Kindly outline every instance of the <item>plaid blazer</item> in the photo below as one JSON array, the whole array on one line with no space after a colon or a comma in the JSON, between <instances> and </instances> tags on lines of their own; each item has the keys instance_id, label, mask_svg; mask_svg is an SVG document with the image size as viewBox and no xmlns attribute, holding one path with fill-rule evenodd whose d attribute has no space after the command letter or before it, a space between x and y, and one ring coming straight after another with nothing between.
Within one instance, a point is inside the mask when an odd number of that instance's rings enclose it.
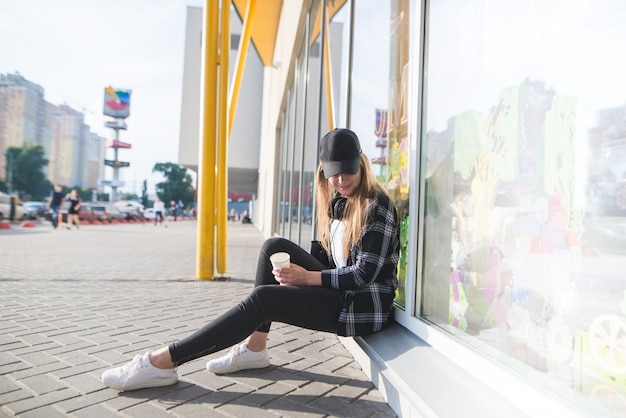
<instances>
[{"instance_id":1,"label":"plaid blazer","mask_svg":"<svg viewBox=\"0 0 626 418\"><path fill-rule=\"evenodd\" d=\"M357 336L379 331L386 325L390 315L398 283L397 278L397 265L399 257L399 224L395 207L387 195L380 193L371 198L368 209L368 219L361 240L350 248L346 268L322 270L322 286L342 291L345 295L345 304L339 318L337 334L343 336ZM328 254L329 265L334 266L332 255Z\"/></svg>"}]
</instances>

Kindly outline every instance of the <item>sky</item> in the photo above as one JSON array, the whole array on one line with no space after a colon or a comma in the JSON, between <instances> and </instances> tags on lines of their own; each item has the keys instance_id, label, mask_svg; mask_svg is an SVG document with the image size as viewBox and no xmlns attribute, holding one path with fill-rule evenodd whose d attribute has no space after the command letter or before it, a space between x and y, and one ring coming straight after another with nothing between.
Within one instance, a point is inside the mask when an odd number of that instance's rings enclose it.
<instances>
[{"instance_id":1,"label":"sky","mask_svg":"<svg viewBox=\"0 0 626 418\"><path fill-rule=\"evenodd\" d=\"M188 6L203 7L203 0L3 0L0 5L0 74L20 74L26 79L43 87L45 100L56 105L65 104L85 114L85 122L94 132L107 139L114 139L114 130L104 127L105 121L113 119L102 114L105 87L132 90L130 102L130 116L125 120L129 129L120 131L120 141L132 144L132 149L119 149L118 160L130 162L130 167L120 169L120 178L127 183L119 192L131 192L140 195L144 179L148 179L148 194L155 194L154 185L163 178L151 171L156 162L177 162L185 35L186 13ZM112 180L112 169L107 167L105 177ZM113 159L113 149L107 149L106 159Z\"/></svg>"}]
</instances>

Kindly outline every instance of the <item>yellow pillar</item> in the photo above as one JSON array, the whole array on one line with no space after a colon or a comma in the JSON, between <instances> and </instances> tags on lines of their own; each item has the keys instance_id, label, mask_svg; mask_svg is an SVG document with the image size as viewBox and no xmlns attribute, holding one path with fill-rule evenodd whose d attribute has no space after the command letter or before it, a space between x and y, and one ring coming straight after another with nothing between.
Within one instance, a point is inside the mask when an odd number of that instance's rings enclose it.
<instances>
[{"instance_id":1,"label":"yellow pillar","mask_svg":"<svg viewBox=\"0 0 626 418\"><path fill-rule=\"evenodd\" d=\"M217 1L206 0L204 10L203 35L203 62L202 99L203 103L202 116L202 127L199 148L198 197L196 272L196 278L204 280L214 279L214 245L215 211L216 131L216 106L218 27L218 20L219 6Z\"/></svg>"},{"instance_id":2,"label":"yellow pillar","mask_svg":"<svg viewBox=\"0 0 626 418\"><path fill-rule=\"evenodd\" d=\"M227 146L229 137L228 108L228 82L230 39L230 1L222 0L221 21L221 37L219 62L220 66L219 79L219 111L217 159L217 206L217 244L216 249L217 273L224 274L227 270L228 249L227 244L228 236L227 232L228 200L228 179L227 156Z\"/></svg>"},{"instance_id":3,"label":"yellow pillar","mask_svg":"<svg viewBox=\"0 0 626 418\"><path fill-rule=\"evenodd\" d=\"M330 17L328 11L326 11L323 24L324 30L324 42L323 49L324 57L325 79L326 99L327 107L328 129L330 131L335 129L335 105L333 90L332 70L330 50L330 34L328 21Z\"/></svg>"},{"instance_id":4,"label":"yellow pillar","mask_svg":"<svg viewBox=\"0 0 626 418\"><path fill-rule=\"evenodd\" d=\"M232 126L237 105L238 95L239 93L249 45L251 37L251 32L256 4L256 0L249 0L246 9L242 24L243 24L243 31L240 42L236 59L235 68L235 74L229 100L229 117L228 132L232 132Z\"/></svg>"}]
</instances>

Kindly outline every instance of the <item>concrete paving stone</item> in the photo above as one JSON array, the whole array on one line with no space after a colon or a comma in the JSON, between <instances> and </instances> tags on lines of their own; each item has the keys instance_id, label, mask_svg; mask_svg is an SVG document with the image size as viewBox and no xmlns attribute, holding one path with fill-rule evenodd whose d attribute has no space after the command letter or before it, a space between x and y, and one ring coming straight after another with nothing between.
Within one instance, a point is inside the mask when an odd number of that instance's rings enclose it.
<instances>
[{"instance_id":1,"label":"concrete paving stone","mask_svg":"<svg viewBox=\"0 0 626 418\"><path fill-rule=\"evenodd\" d=\"M193 384L189 384L189 385L173 392L168 393L159 398L157 402L162 405L166 409L171 409L183 404L193 401L202 396L208 395L211 391L203 387Z\"/></svg>"},{"instance_id":2,"label":"concrete paving stone","mask_svg":"<svg viewBox=\"0 0 626 418\"><path fill-rule=\"evenodd\" d=\"M17 385L15 381L7 376L0 376L0 394L2 394L15 391L21 389L21 386Z\"/></svg>"},{"instance_id":3,"label":"concrete paving stone","mask_svg":"<svg viewBox=\"0 0 626 418\"><path fill-rule=\"evenodd\" d=\"M82 342L69 345L61 345L55 348L47 349L46 352L51 355L58 356L70 352L79 350L86 351L84 350L95 347L92 342L84 341Z\"/></svg>"},{"instance_id":4,"label":"concrete paving stone","mask_svg":"<svg viewBox=\"0 0 626 418\"><path fill-rule=\"evenodd\" d=\"M203 367L188 372L182 373L179 367L179 373L180 379L187 382L204 388L210 391L219 391L236 384L235 382L214 374L209 372Z\"/></svg>"},{"instance_id":5,"label":"concrete paving stone","mask_svg":"<svg viewBox=\"0 0 626 418\"><path fill-rule=\"evenodd\" d=\"M171 414L167 411L158 407L158 406L152 403L144 403L129 408L124 410L124 415L131 417L145 418L143 417L156 417L154 418L162 417L166 417L170 418Z\"/></svg>"},{"instance_id":6,"label":"concrete paving stone","mask_svg":"<svg viewBox=\"0 0 626 418\"><path fill-rule=\"evenodd\" d=\"M334 375L347 378L351 380L356 380L363 379L364 373L360 366L357 362L351 362L345 366L334 371L333 373Z\"/></svg>"},{"instance_id":7,"label":"concrete paving stone","mask_svg":"<svg viewBox=\"0 0 626 418\"><path fill-rule=\"evenodd\" d=\"M1 319L0 324L4 324L6 325L4 327L0 327L0 334L5 335L13 335L8 333L18 332L16 330L22 329L24 328L20 326L17 324L13 324L11 320L10 322L7 318L6 320L0 313L0 317Z\"/></svg>"},{"instance_id":8,"label":"concrete paving stone","mask_svg":"<svg viewBox=\"0 0 626 418\"><path fill-rule=\"evenodd\" d=\"M373 389L358 399L358 404L368 408L375 413L371 417L390 418L397 417L397 414L392 410L384 399L381 393L377 389Z\"/></svg>"},{"instance_id":9,"label":"concrete paving stone","mask_svg":"<svg viewBox=\"0 0 626 418\"><path fill-rule=\"evenodd\" d=\"M304 385L309 383L309 381L304 379L297 374L287 372L281 367L273 367L269 370L268 370L264 376L267 379L275 382L279 382L285 385L289 386L293 388L298 388Z\"/></svg>"},{"instance_id":10,"label":"concrete paving stone","mask_svg":"<svg viewBox=\"0 0 626 418\"><path fill-rule=\"evenodd\" d=\"M65 332L61 333L45 333L49 338L58 343L66 346L70 345L83 343L85 342L84 338L77 337L77 336L70 332Z\"/></svg>"},{"instance_id":11,"label":"concrete paving stone","mask_svg":"<svg viewBox=\"0 0 626 418\"><path fill-rule=\"evenodd\" d=\"M49 336L63 335L77 331L83 329L77 323L80 319L72 315L65 314L61 315L57 314L51 319L47 322L53 327L57 329L47 334ZM48 308L53 310L56 308Z\"/></svg>"},{"instance_id":12,"label":"concrete paving stone","mask_svg":"<svg viewBox=\"0 0 626 418\"><path fill-rule=\"evenodd\" d=\"M216 408L227 403L235 402L240 398L249 394L254 391L252 388L235 383L218 390L214 390L196 399L193 401L212 408Z\"/></svg>"},{"instance_id":13,"label":"concrete paving stone","mask_svg":"<svg viewBox=\"0 0 626 418\"><path fill-rule=\"evenodd\" d=\"M36 376L26 377L20 379L20 383L36 395L41 395L52 392L64 389L65 385L55 378L47 374L41 374Z\"/></svg>"},{"instance_id":14,"label":"concrete paving stone","mask_svg":"<svg viewBox=\"0 0 626 418\"><path fill-rule=\"evenodd\" d=\"M16 339L12 335L12 334L7 333L11 331L8 331L4 330L0 336L0 347L1 347L6 344L11 344L15 343Z\"/></svg>"},{"instance_id":15,"label":"concrete paving stone","mask_svg":"<svg viewBox=\"0 0 626 418\"><path fill-rule=\"evenodd\" d=\"M222 413L227 414L233 417L246 417L253 416L256 418L276 418L281 416L275 412L261 409L256 407L247 405L242 405L238 403L234 404L229 403L219 407L217 410Z\"/></svg>"},{"instance_id":16,"label":"concrete paving stone","mask_svg":"<svg viewBox=\"0 0 626 418\"><path fill-rule=\"evenodd\" d=\"M301 358L301 359L290 363L286 366L283 366L283 369L288 372L295 373L300 373L320 363L321 360L314 358Z\"/></svg>"},{"instance_id":17,"label":"concrete paving stone","mask_svg":"<svg viewBox=\"0 0 626 418\"><path fill-rule=\"evenodd\" d=\"M19 390L3 393L0 394L0 404L4 409L9 404L34 397L32 392L24 388L20 388Z\"/></svg>"},{"instance_id":18,"label":"concrete paving stone","mask_svg":"<svg viewBox=\"0 0 626 418\"><path fill-rule=\"evenodd\" d=\"M52 405L61 401L75 397L80 395L76 391L66 388L60 390L44 394L39 396L32 397L5 404L3 405L8 411L16 415L19 415L25 412L31 411L42 407Z\"/></svg>"},{"instance_id":19,"label":"concrete paving stone","mask_svg":"<svg viewBox=\"0 0 626 418\"><path fill-rule=\"evenodd\" d=\"M0 348L0 353L5 352L9 352L13 350L18 350L28 346L27 345L20 341L16 341L13 343L3 344ZM0 361L0 365L2 365L2 361Z\"/></svg>"},{"instance_id":20,"label":"concrete paving stone","mask_svg":"<svg viewBox=\"0 0 626 418\"><path fill-rule=\"evenodd\" d=\"M168 344L159 344L147 339L138 343L128 344L124 346L120 346L115 349L126 356L133 357L138 354L144 355L143 354L149 351L153 351Z\"/></svg>"},{"instance_id":21,"label":"concrete paving stone","mask_svg":"<svg viewBox=\"0 0 626 418\"><path fill-rule=\"evenodd\" d=\"M94 363L93 357L92 357L82 352L77 350L72 350L74 351L66 352L62 353L55 356L57 358L73 367L79 366L85 364Z\"/></svg>"},{"instance_id":22,"label":"concrete paving stone","mask_svg":"<svg viewBox=\"0 0 626 418\"><path fill-rule=\"evenodd\" d=\"M22 361L16 363L12 363L0 366L0 375L8 374L24 370L32 369L32 365L26 363Z\"/></svg>"},{"instance_id":23,"label":"concrete paving stone","mask_svg":"<svg viewBox=\"0 0 626 418\"><path fill-rule=\"evenodd\" d=\"M175 417L188 418L204 418L209 417L213 418L226 417L231 417L231 414L226 415L221 412L201 403L195 403L200 399L196 399L191 403L186 403L176 407L168 411Z\"/></svg>"},{"instance_id":24,"label":"concrete paving stone","mask_svg":"<svg viewBox=\"0 0 626 418\"><path fill-rule=\"evenodd\" d=\"M345 348L336 336L335 338L334 336L336 344L334 344L324 349L324 353L329 355L336 356L352 358L352 355Z\"/></svg>"},{"instance_id":25,"label":"concrete paving stone","mask_svg":"<svg viewBox=\"0 0 626 418\"><path fill-rule=\"evenodd\" d=\"M41 320L40 319L24 318L14 318L13 320L19 321L20 325L26 329L22 330L24 331L12 333L16 336L21 337L33 336L37 337L40 333L44 334L46 330L53 330L50 326Z\"/></svg>"},{"instance_id":26,"label":"concrete paving stone","mask_svg":"<svg viewBox=\"0 0 626 418\"><path fill-rule=\"evenodd\" d=\"M308 370L311 371L317 371L321 373L334 374L336 370L340 369L353 362L353 359L345 357L329 356L324 356L325 360ZM320 353L319 357L323 353Z\"/></svg>"},{"instance_id":27,"label":"concrete paving stone","mask_svg":"<svg viewBox=\"0 0 626 418\"><path fill-rule=\"evenodd\" d=\"M282 396L283 396L297 389L294 387L277 382L271 382L270 384L238 399L238 405L243 405L261 407Z\"/></svg>"},{"instance_id":28,"label":"concrete paving stone","mask_svg":"<svg viewBox=\"0 0 626 418\"><path fill-rule=\"evenodd\" d=\"M314 400L326 394L333 390L335 386L324 382L316 381L311 381L310 383L301 387L294 391L289 393L287 397L294 399L298 399L302 403L309 404Z\"/></svg>"},{"instance_id":29,"label":"concrete paving stone","mask_svg":"<svg viewBox=\"0 0 626 418\"><path fill-rule=\"evenodd\" d=\"M302 360L302 356L297 355L292 353L288 353L277 349L272 349L270 352L270 360L272 365L276 367L284 367L294 362Z\"/></svg>"},{"instance_id":30,"label":"concrete paving stone","mask_svg":"<svg viewBox=\"0 0 626 418\"><path fill-rule=\"evenodd\" d=\"M109 408L104 404L97 404L89 407L78 410L72 413L70 417L79 418L84 418L107 417L124 417L124 415L116 411Z\"/></svg>"},{"instance_id":31,"label":"concrete paving stone","mask_svg":"<svg viewBox=\"0 0 626 418\"><path fill-rule=\"evenodd\" d=\"M43 352L33 352L29 351L25 353L22 353L21 350L16 350L12 353L22 361L31 366L43 366L47 364L56 363L57 361L56 359L47 353Z\"/></svg>"},{"instance_id":32,"label":"concrete paving stone","mask_svg":"<svg viewBox=\"0 0 626 418\"><path fill-rule=\"evenodd\" d=\"M340 342L337 340L336 336L329 337L325 336L326 337L321 337L316 340L311 340L311 342L297 351L306 355L313 354L322 353L331 356L335 357L342 354L343 352L343 356L348 357L344 350ZM338 346L341 346L343 350L335 350L333 349Z\"/></svg>"},{"instance_id":33,"label":"concrete paving stone","mask_svg":"<svg viewBox=\"0 0 626 418\"><path fill-rule=\"evenodd\" d=\"M54 406L47 406L40 408L20 414L20 418L44 418L67 417L67 415L61 411L60 411Z\"/></svg>"},{"instance_id":34,"label":"concrete paving stone","mask_svg":"<svg viewBox=\"0 0 626 418\"><path fill-rule=\"evenodd\" d=\"M302 378L317 382L324 383L334 386L346 383L349 379L345 377L332 374L325 370L318 370L314 367L306 370L301 371L299 374Z\"/></svg>"},{"instance_id":35,"label":"concrete paving stone","mask_svg":"<svg viewBox=\"0 0 626 418\"><path fill-rule=\"evenodd\" d=\"M70 366L62 362L56 362L41 366L33 367L15 372L10 375L12 378L19 381L20 380L27 377L37 376L42 374L54 372L65 369L69 368Z\"/></svg>"},{"instance_id":36,"label":"concrete paving stone","mask_svg":"<svg viewBox=\"0 0 626 418\"><path fill-rule=\"evenodd\" d=\"M76 336L82 337L91 335L95 333L103 333L114 330L109 324L105 324L99 323L95 321L81 321L82 330L76 332Z\"/></svg>"},{"instance_id":37,"label":"concrete paving stone","mask_svg":"<svg viewBox=\"0 0 626 418\"><path fill-rule=\"evenodd\" d=\"M112 410L122 412L129 408L149 401L149 400L157 398L159 393L160 394L166 393L160 388L144 389L131 392L119 392L112 389L106 388L105 391L115 395L101 404ZM179 386L180 382L175 385L169 386L167 390L174 390L178 387L186 387L186 385Z\"/></svg>"},{"instance_id":38,"label":"concrete paving stone","mask_svg":"<svg viewBox=\"0 0 626 418\"><path fill-rule=\"evenodd\" d=\"M339 417L362 418L366 418L372 416L372 411L365 407L347 402L344 399L333 396L329 394L329 395L317 399L311 402L310 406L314 407L318 406L328 413L330 415Z\"/></svg>"},{"instance_id":39,"label":"concrete paving stone","mask_svg":"<svg viewBox=\"0 0 626 418\"><path fill-rule=\"evenodd\" d=\"M314 417L321 416L326 417L333 416L328 414L328 412L323 409L321 409L311 403L311 399L308 397L302 397L292 392L271 402L265 406L268 410L281 412L282 415L286 417Z\"/></svg>"},{"instance_id":40,"label":"concrete paving stone","mask_svg":"<svg viewBox=\"0 0 626 418\"><path fill-rule=\"evenodd\" d=\"M44 357L45 356L44 351L51 350L55 348L62 347L62 345L58 343L48 339L48 342L40 344L35 345L31 345L25 342L28 345L21 346L23 347L13 349L12 353L21 358L29 357L36 361L41 362L41 364L45 364L46 360ZM36 356L42 357L39 359L35 359Z\"/></svg>"},{"instance_id":41,"label":"concrete paving stone","mask_svg":"<svg viewBox=\"0 0 626 418\"><path fill-rule=\"evenodd\" d=\"M229 379L238 384L246 386L256 391L260 390L274 383L268 376L274 368L269 366L268 368L252 370L245 370L223 376L224 379Z\"/></svg>"},{"instance_id":42,"label":"concrete paving stone","mask_svg":"<svg viewBox=\"0 0 626 418\"><path fill-rule=\"evenodd\" d=\"M275 412L282 417L297 418L315 418L326 417L328 416L326 412L311 406L303 404L299 401L294 401L288 397L280 397L264 406L268 411Z\"/></svg>"},{"instance_id":43,"label":"concrete paving stone","mask_svg":"<svg viewBox=\"0 0 626 418\"><path fill-rule=\"evenodd\" d=\"M87 335L83 335L79 338L81 338L96 345L107 344L105 343L110 343L114 340L107 334L96 333L92 333Z\"/></svg>"},{"instance_id":44,"label":"concrete paving stone","mask_svg":"<svg viewBox=\"0 0 626 418\"><path fill-rule=\"evenodd\" d=\"M117 341L125 343L132 345L140 343L147 341L145 337L136 334L132 332L124 332L126 333L121 333L114 336Z\"/></svg>"},{"instance_id":45,"label":"concrete paving stone","mask_svg":"<svg viewBox=\"0 0 626 418\"><path fill-rule=\"evenodd\" d=\"M78 375L70 376L63 379L63 383L78 391L82 394L87 394L101 390L104 386L101 381L99 377L94 374L87 373L83 373Z\"/></svg>"},{"instance_id":46,"label":"concrete paving stone","mask_svg":"<svg viewBox=\"0 0 626 418\"><path fill-rule=\"evenodd\" d=\"M295 352L301 349L306 346L309 342L306 340L301 340L297 338L285 343L280 346L280 349L289 352Z\"/></svg>"},{"instance_id":47,"label":"concrete paving stone","mask_svg":"<svg viewBox=\"0 0 626 418\"><path fill-rule=\"evenodd\" d=\"M100 370L104 370L108 366L101 362L97 361L92 361L92 362L83 364L78 366L67 367L49 372L60 379L65 379L72 376L76 376L81 375L87 373L95 373L100 377Z\"/></svg>"},{"instance_id":48,"label":"concrete paving stone","mask_svg":"<svg viewBox=\"0 0 626 418\"><path fill-rule=\"evenodd\" d=\"M31 330L25 330L21 332L14 332L12 333L17 339L22 341L31 346L37 346L43 344L49 343L50 339L43 335L31 332Z\"/></svg>"},{"instance_id":49,"label":"concrete paving stone","mask_svg":"<svg viewBox=\"0 0 626 418\"><path fill-rule=\"evenodd\" d=\"M81 350L81 351L90 356L96 353L112 350L119 349L127 344L119 341L112 341L110 340L105 343L97 344L97 345L89 341L85 341L81 344L77 344L67 347L74 347Z\"/></svg>"},{"instance_id":50,"label":"concrete paving stone","mask_svg":"<svg viewBox=\"0 0 626 418\"><path fill-rule=\"evenodd\" d=\"M277 328L275 322L272 326L269 336L267 347L271 349L276 346L282 345L295 339L295 337L288 335L283 334L279 328Z\"/></svg>"},{"instance_id":51,"label":"concrete paving stone","mask_svg":"<svg viewBox=\"0 0 626 418\"><path fill-rule=\"evenodd\" d=\"M125 363L132 360L132 356L129 356L121 353L116 349L114 350L108 350L106 351L93 353L92 356L99 361L103 362L105 364L117 366Z\"/></svg>"},{"instance_id":52,"label":"concrete paving stone","mask_svg":"<svg viewBox=\"0 0 626 418\"><path fill-rule=\"evenodd\" d=\"M6 351L0 351L0 366L2 365L15 363L20 361L17 357L10 352Z\"/></svg>"},{"instance_id":53,"label":"concrete paving stone","mask_svg":"<svg viewBox=\"0 0 626 418\"><path fill-rule=\"evenodd\" d=\"M343 399L347 402L353 402L360 398L374 388L373 384L369 382L359 381L354 380L350 380L334 388L327 396L333 397L337 397Z\"/></svg>"}]
</instances>

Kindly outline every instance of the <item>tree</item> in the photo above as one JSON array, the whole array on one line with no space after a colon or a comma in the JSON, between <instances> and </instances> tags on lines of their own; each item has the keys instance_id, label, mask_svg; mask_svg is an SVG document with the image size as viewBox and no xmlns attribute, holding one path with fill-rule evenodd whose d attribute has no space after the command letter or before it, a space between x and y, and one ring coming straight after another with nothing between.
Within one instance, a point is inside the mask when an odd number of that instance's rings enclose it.
<instances>
[{"instance_id":1,"label":"tree","mask_svg":"<svg viewBox=\"0 0 626 418\"><path fill-rule=\"evenodd\" d=\"M40 197L42 186L46 186L46 180L43 169L48 163L48 160L44 158L45 152L43 147L38 144L25 144L22 148L14 147L9 147L5 155L7 163L7 173L6 178L11 180L11 188L19 192L20 195L27 195L31 197Z\"/></svg>"},{"instance_id":2,"label":"tree","mask_svg":"<svg viewBox=\"0 0 626 418\"><path fill-rule=\"evenodd\" d=\"M167 203L173 200L174 202L182 201L185 206L193 204L194 200L194 189L191 175L187 173L187 169L177 164L176 163L156 163L152 171L162 173L166 180L156 184L156 193L163 202Z\"/></svg>"},{"instance_id":3,"label":"tree","mask_svg":"<svg viewBox=\"0 0 626 418\"><path fill-rule=\"evenodd\" d=\"M147 181L145 178L142 185L142 189L141 202L144 206L146 208L150 207L149 206L149 199L147 189Z\"/></svg>"}]
</instances>

